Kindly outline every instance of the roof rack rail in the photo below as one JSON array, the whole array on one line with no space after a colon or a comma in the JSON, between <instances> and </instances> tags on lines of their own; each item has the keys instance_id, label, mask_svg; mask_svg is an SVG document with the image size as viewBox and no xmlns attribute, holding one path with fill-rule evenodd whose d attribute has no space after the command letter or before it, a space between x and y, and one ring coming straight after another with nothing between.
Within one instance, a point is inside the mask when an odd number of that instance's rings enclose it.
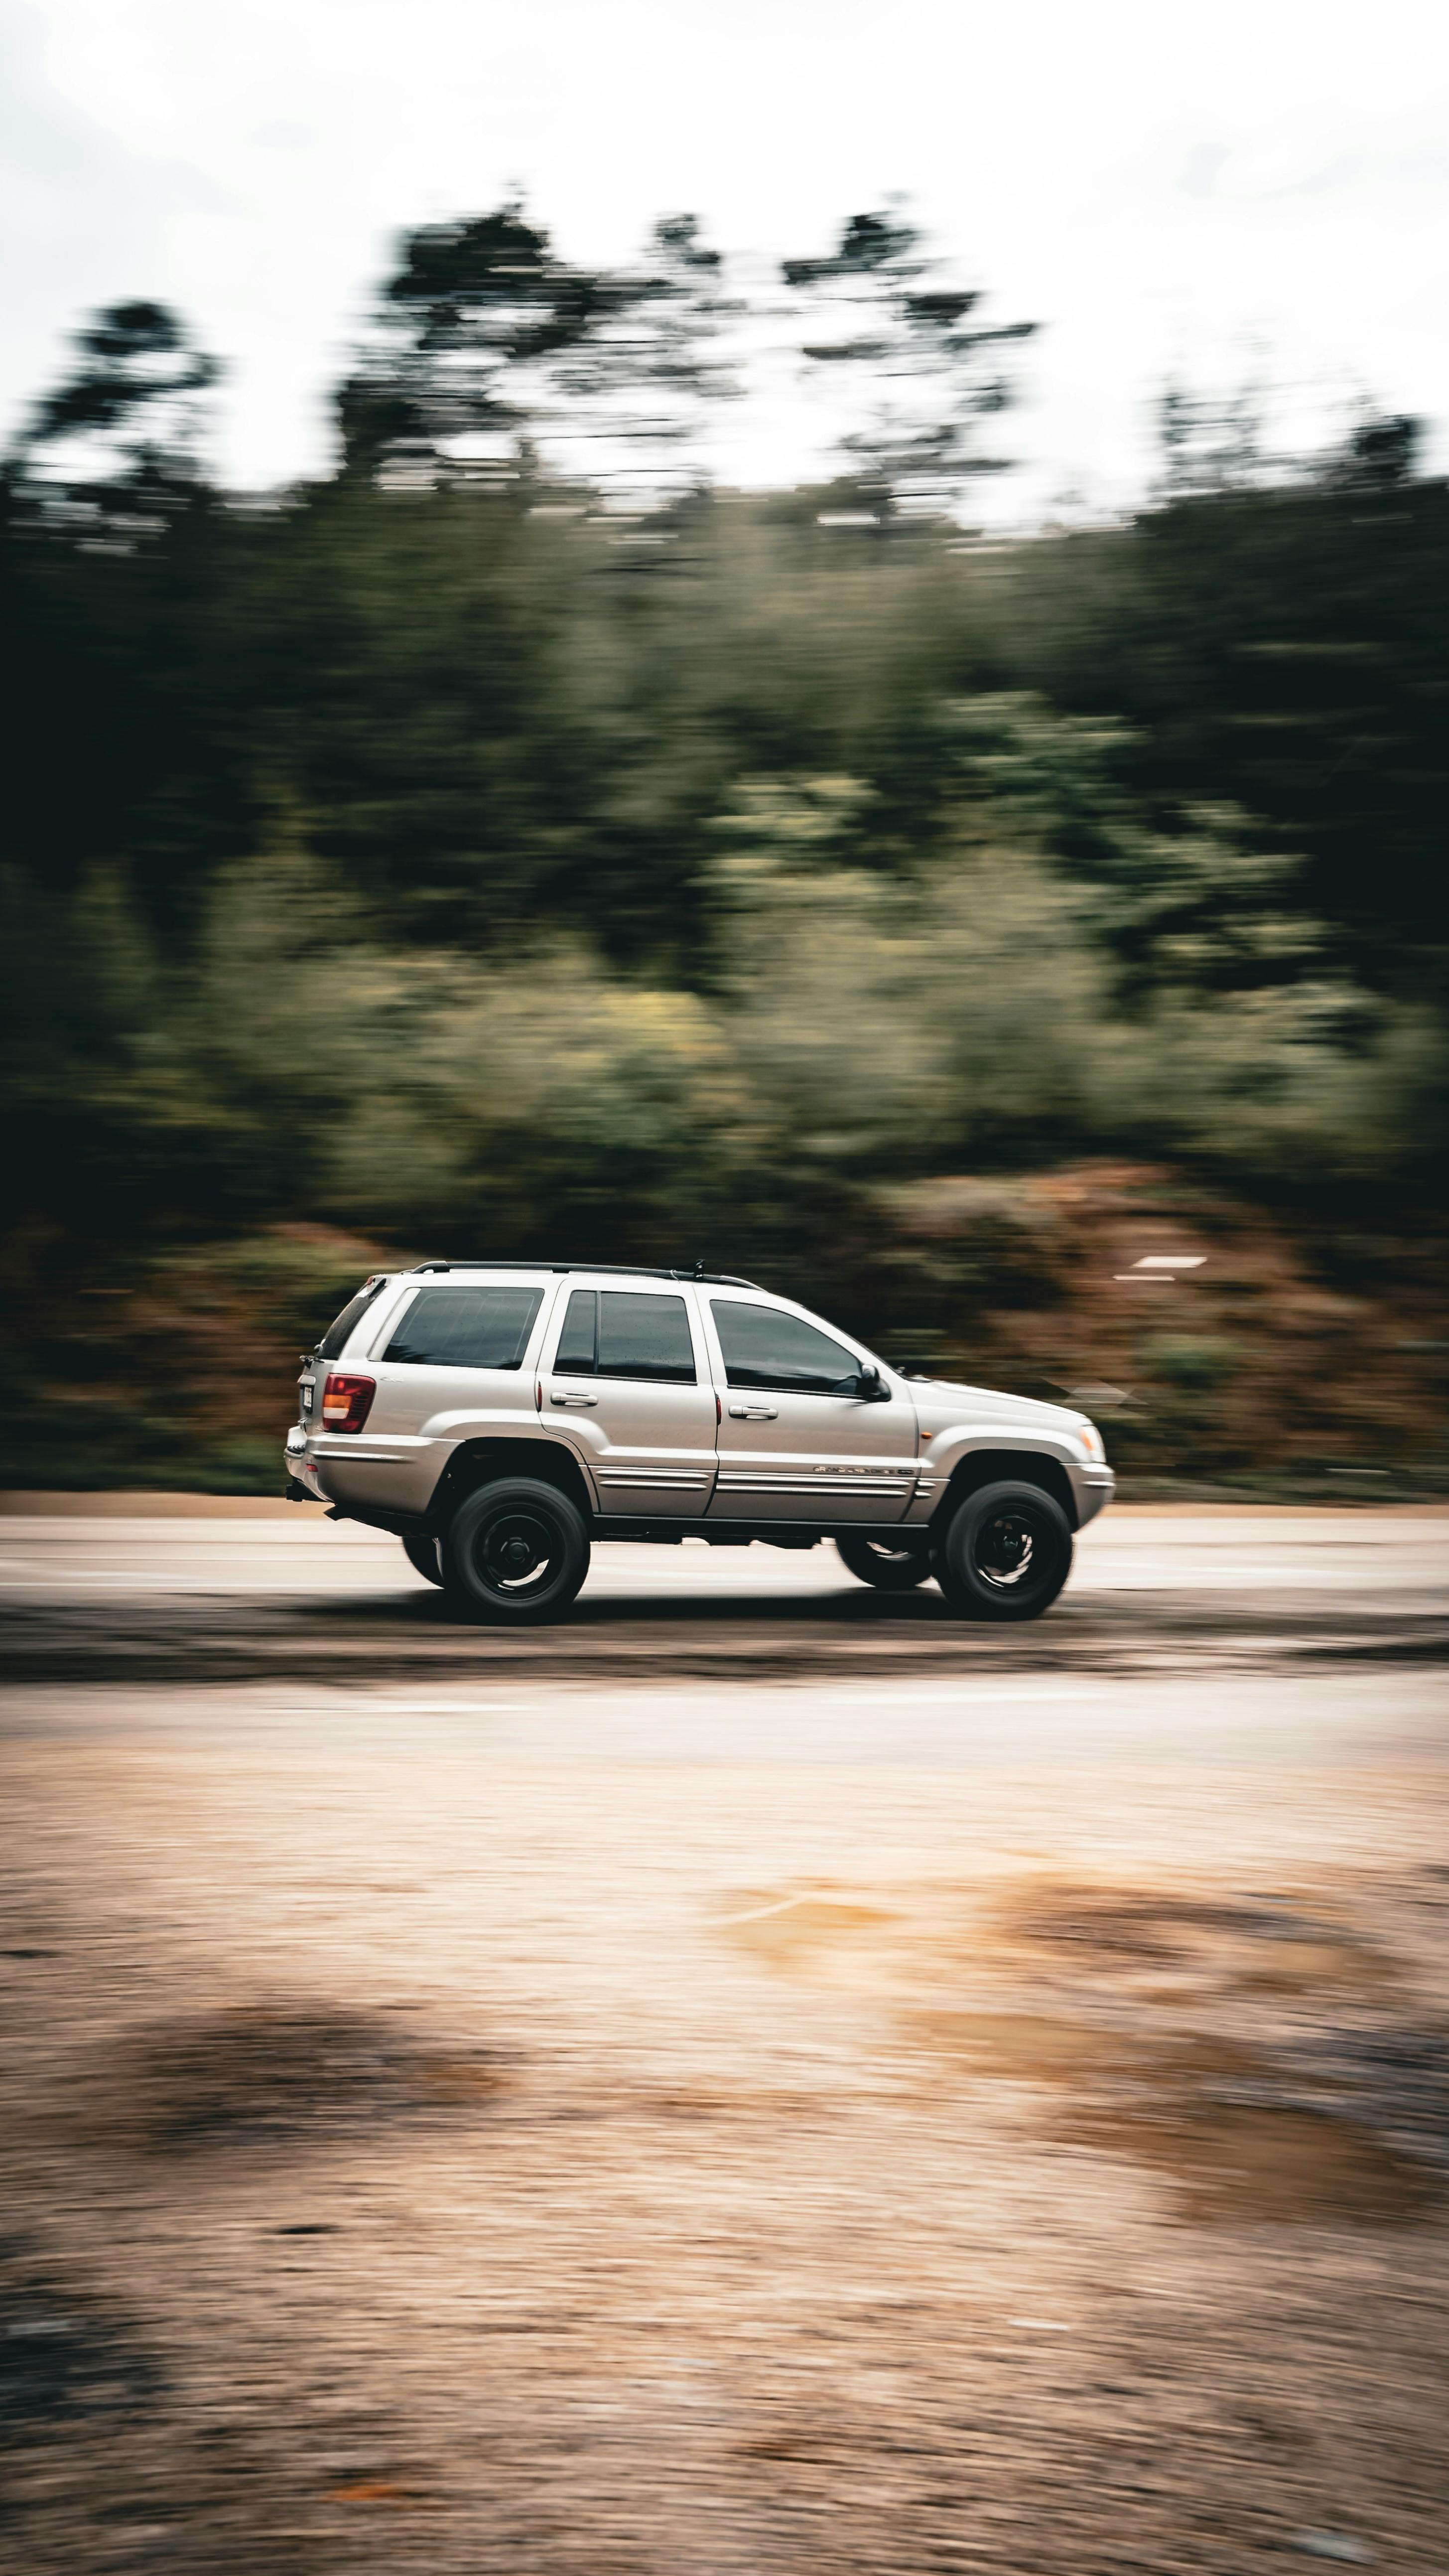
<instances>
[{"instance_id":1,"label":"roof rack rail","mask_svg":"<svg viewBox=\"0 0 1449 2576\"><path fill-rule=\"evenodd\" d=\"M493 1256L471 1259L435 1259L415 1265L410 1275L437 1274L456 1270L515 1269L547 1270L557 1275L581 1272L607 1276L660 1278L678 1282L728 1286L759 1291L759 1284L737 1275L711 1272L698 1265L688 1268L632 1264L628 1265L575 1261L552 1261L521 1256L511 1258Z\"/></svg>"}]
</instances>

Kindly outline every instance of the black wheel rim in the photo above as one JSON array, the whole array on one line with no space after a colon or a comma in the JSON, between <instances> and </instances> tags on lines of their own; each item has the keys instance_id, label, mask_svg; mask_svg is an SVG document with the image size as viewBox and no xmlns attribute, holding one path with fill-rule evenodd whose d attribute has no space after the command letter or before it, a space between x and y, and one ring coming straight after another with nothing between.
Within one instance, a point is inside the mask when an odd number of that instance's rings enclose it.
<instances>
[{"instance_id":1,"label":"black wheel rim","mask_svg":"<svg viewBox=\"0 0 1449 2576\"><path fill-rule=\"evenodd\" d=\"M990 1591L1019 1596L1038 1587L1048 1574L1051 1553L1048 1526L1027 1509L1011 1508L985 1518L973 1537L972 1566L981 1583Z\"/></svg>"},{"instance_id":2,"label":"black wheel rim","mask_svg":"<svg viewBox=\"0 0 1449 2576\"><path fill-rule=\"evenodd\" d=\"M543 1512L526 1506L502 1511L480 1530L474 1546L474 1564L480 1580L488 1591L514 1602L533 1600L547 1593L556 1580L563 1566L564 1552L560 1531Z\"/></svg>"},{"instance_id":3,"label":"black wheel rim","mask_svg":"<svg viewBox=\"0 0 1449 2576\"><path fill-rule=\"evenodd\" d=\"M882 1542L868 1540L866 1544L869 1554L883 1566L888 1568L907 1567L918 1562L918 1551L908 1548L894 1548Z\"/></svg>"}]
</instances>

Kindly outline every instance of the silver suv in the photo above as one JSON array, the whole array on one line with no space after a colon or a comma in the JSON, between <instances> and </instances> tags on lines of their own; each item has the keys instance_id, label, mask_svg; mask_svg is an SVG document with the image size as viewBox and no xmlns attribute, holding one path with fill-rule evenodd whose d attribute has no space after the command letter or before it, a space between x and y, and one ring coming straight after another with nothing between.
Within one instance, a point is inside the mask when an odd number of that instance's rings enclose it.
<instances>
[{"instance_id":1,"label":"silver suv","mask_svg":"<svg viewBox=\"0 0 1449 2576\"><path fill-rule=\"evenodd\" d=\"M287 1436L288 1493L399 1536L412 1564L470 1616L501 1622L542 1622L560 1615L586 1579L592 1541L617 1539L809 1548L830 1537L853 1575L889 1591L934 1578L960 1614L999 1621L1037 1617L1057 1598L1071 1566L1074 1534L1110 1499L1115 1483L1094 1424L1073 1410L976 1388L901 1376L855 1340L790 1301L730 1275L563 1264L441 1261L368 1279L302 1364L299 1420Z\"/></svg>"}]
</instances>

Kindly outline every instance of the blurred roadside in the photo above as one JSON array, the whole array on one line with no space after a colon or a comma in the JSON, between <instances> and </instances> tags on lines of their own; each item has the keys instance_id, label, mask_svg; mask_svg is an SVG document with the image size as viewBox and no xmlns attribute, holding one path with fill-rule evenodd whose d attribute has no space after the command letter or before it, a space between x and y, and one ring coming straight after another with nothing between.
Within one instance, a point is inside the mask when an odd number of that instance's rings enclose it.
<instances>
[{"instance_id":1,"label":"blurred roadside","mask_svg":"<svg viewBox=\"0 0 1449 2576\"><path fill-rule=\"evenodd\" d=\"M1096 1163L1016 1176L952 1177L835 1190L839 1239L816 1259L805 1241L782 1254L791 1293L849 1318L899 1366L1077 1404L1100 1421L1125 1499L1352 1504L1449 1498L1445 1405L1449 1342L1442 1283L1449 1274L1449 1227L1279 1212L1162 1167ZM116 1250L104 1280L37 1255L28 1280L12 1260L11 1345L31 1361L2 1441L9 1486L262 1495L274 1492L296 1356L366 1273L420 1256L316 1226L280 1225L219 1242Z\"/></svg>"},{"instance_id":2,"label":"blurred roadside","mask_svg":"<svg viewBox=\"0 0 1449 2576\"><path fill-rule=\"evenodd\" d=\"M1321 455L1267 456L1245 409L1166 399L1160 487L1132 519L984 539L972 497L997 474L1019 322L986 325L899 209L851 217L829 257L783 262L780 289L800 365L854 391L839 475L819 488L745 493L710 486L708 420L733 389L720 335L736 306L694 217L658 225L637 271L576 273L513 205L408 235L338 392L336 469L293 491L238 496L208 479L198 421L217 371L177 314L139 301L97 315L0 474L0 684L13 725L0 849L4 967L0 1478L14 1486L272 1492L296 1359L369 1270L437 1254L689 1263L745 1272L839 1319L902 1366L1074 1401L1100 1419L1126 1494L1305 1501L1447 1493L1449 972L1444 619L1449 483L1423 472L1417 423L1367 414Z\"/></svg>"}]
</instances>

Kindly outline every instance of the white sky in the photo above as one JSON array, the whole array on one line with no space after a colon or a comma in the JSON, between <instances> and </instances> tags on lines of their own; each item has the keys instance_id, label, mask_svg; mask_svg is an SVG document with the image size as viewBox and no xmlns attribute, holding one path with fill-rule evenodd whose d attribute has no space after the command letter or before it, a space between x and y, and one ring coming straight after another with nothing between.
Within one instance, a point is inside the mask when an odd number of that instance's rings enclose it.
<instances>
[{"instance_id":1,"label":"white sky","mask_svg":"<svg viewBox=\"0 0 1449 2576\"><path fill-rule=\"evenodd\" d=\"M698 211L716 243L757 274L767 257L827 247L842 218L902 190L965 277L991 291L990 319L1040 319L1007 443L1025 462L1010 507L1032 511L1071 487L1099 507L1133 496L1151 467L1150 406L1169 371L1215 387L1262 377L1284 437L1327 435L1359 398L1429 417L1436 463L1449 462L1449 336L1443 328L1449 231L1449 13L1439 0L1217 0L1028 0L1014 10L933 0L533 0L0 0L0 219L8 321L0 345L0 431L62 365L65 333L87 309L125 295L175 302L230 367L216 437L226 478L253 488L318 466L331 452L326 394L397 231L423 220L489 208L515 183L569 258L624 261L660 212ZM816 415L780 399L734 408L723 469L734 479L786 481L809 468Z\"/></svg>"}]
</instances>

